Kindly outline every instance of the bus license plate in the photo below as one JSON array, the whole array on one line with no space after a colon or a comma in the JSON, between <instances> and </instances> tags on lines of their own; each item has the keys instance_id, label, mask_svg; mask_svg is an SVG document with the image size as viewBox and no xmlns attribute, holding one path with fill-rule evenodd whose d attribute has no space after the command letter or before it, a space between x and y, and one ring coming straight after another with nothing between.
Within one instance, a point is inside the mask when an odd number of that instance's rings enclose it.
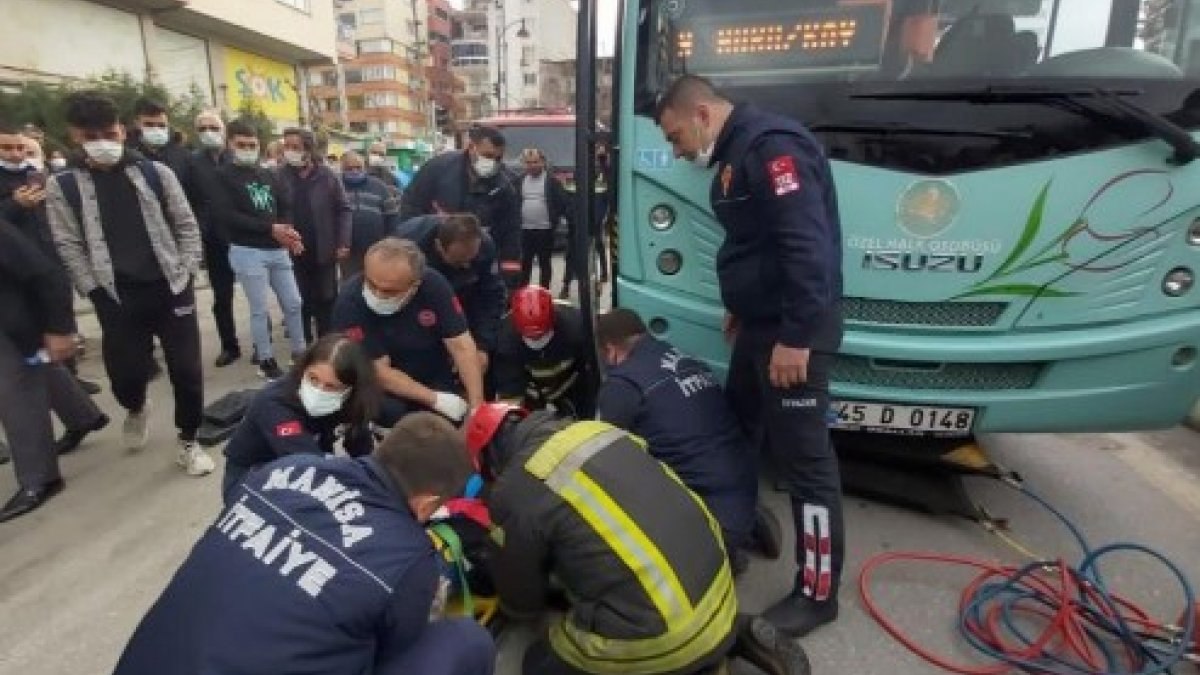
<instances>
[{"instance_id":1,"label":"bus license plate","mask_svg":"<svg viewBox=\"0 0 1200 675\"><path fill-rule=\"evenodd\" d=\"M832 428L843 430L912 435L923 435L948 437L967 436L971 434L975 415L975 409L931 406L910 406L873 402L851 401L833 401L832 406Z\"/></svg>"}]
</instances>

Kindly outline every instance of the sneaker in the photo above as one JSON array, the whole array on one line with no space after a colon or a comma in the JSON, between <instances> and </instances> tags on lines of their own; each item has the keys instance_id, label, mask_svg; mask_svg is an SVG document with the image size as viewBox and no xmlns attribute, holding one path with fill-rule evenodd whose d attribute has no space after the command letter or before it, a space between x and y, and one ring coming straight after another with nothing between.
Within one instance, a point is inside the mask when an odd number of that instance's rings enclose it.
<instances>
[{"instance_id":1,"label":"sneaker","mask_svg":"<svg viewBox=\"0 0 1200 675\"><path fill-rule=\"evenodd\" d=\"M92 433L100 430L107 426L111 420L107 415L101 414L94 422L86 427L79 429L69 429L54 443L54 450L57 455L64 455L73 451L79 447L87 436Z\"/></svg>"},{"instance_id":2,"label":"sneaker","mask_svg":"<svg viewBox=\"0 0 1200 675\"><path fill-rule=\"evenodd\" d=\"M260 377L270 380L275 380L283 377L284 373L273 358L268 358L260 361L258 370Z\"/></svg>"},{"instance_id":3,"label":"sneaker","mask_svg":"<svg viewBox=\"0 0 1200 675\"><path fill-rule=\"evenodd\" d=\"M126 448L132 450L142 450L148 442L148 423L149 403L148 401L140 412L129 412L123 426L123 435Z\"/></svg>"},{"instance_id":4,"label":"sneaker","mask_svg":"<svg viewBox=\"0 0 1200 675\"><path fill-rule=\"evenodd\" d=\"M189 476L203 476L212 472L215 468L215 462L199 444L194 441L181 440L179 452L177 456L177 462Z\"/></svg>"}]
</instances>

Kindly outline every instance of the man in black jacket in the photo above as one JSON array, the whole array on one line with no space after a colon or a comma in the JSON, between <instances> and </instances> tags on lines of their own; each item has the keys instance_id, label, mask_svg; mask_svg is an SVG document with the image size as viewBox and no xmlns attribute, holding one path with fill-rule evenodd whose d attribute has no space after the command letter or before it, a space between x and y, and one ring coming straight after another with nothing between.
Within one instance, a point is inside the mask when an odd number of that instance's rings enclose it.
<instances>
[{"instance_id":1,"label":"man in black jacket","mask_svg":"<svg viewBox=\"0 0 1200 675\"><path fill-rule=\"evenodd\" d=\"M59 492L64 487L57 463L50 412L53 408L69 429L94 430L102 427L109 421L73 382L70 375L60 364L74 354L73 325L70 284L58 264L7 222L0 220L0 421L10 444L19 490L0 509L0 523L32 511Z\"/></svg>"},{"instance_id":2,"label":"man in black jacket","mask_svg":"<svg viewBox=\"0 0 1200 675\"><path fill-rule=\"evenodd\" d=\"M214 365L219 368L227 366L239 359L241 355L233 313L233 300L235 276L229 261L229 244L225 226L215 218L213 194L218 168L230 160L225 148L225 127L218 113L206 110L196 117L195 128L201 147L191 155L188 168L181 180L201 230L204 249L204 261L213 295L213 314L222 349Z\"/></svg>"},{"instance_id":3,"label":"man in black jacket","mask_svg":"<svg viewBox=\"0 0 1200 675\"><path fill-rule=\"evenodd\" d=\"M465 313L469 329L478 349L482 370L487 374L489 363L497 348L501 321L505 311L505 289L497 268L495 245L472 214L448 214L443 216L423 216L403 223L396 229L394 236L414 241L421 249L429 266L443 275L450 284Z\"/></svg>"},{"instance_id":4,"label":"man in black jacket","mask_svg":"<svg viewBox=\"0 0 1200 675\"><path fill-rule=\"evenodd\" d=\"M417 173L405 192L401 207L401 221L422 215L469 212L474 214L496 244L500 269L507 286L512 289L519 285L521 268L521 211L519 194L501 165L505 148L504 136L492 127L475 127L470 131L468 148L461 152L448 152L430 159Z\"/></svg>"},{"instance_id":5,"label":"man in black jacket","mask_svg":"<svg viewBox=\"0 0 1200 675\"><path fill-rule=\"evenodd\" d=\"M160 102L147 98L142 98L134 103L135 127L130 136L130 147L149 159L165 164L173 171L181 184L187 185L187 173L192 160L186 147L172 140L172 132L166 106Z\"/></svg>"}]
</instances>

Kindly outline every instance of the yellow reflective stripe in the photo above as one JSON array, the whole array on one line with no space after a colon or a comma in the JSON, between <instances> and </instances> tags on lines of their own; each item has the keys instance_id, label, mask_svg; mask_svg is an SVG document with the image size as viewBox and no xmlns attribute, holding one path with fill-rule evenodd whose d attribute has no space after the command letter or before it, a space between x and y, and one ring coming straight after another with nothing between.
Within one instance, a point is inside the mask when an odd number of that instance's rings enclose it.
<instances>
[{"instance_id":1,"label":"yellow reflective stripe","mask_svg":"<svg viewBox=\"0 0 1200 675\"><path fill-rule=\"evenodd\" d=\"M534 377L541 378L547 378L556 376L574 367L575 363L575 359L567 359L556 364L545 368L536 368L530 367L529 371Z\"/></svg>"},{"instance_id":2,"label":"yellow reflective stripe","mask_svg":"<svg viewBox=\"0 0 1200 675\"><path fill-rule=\"evenodd\" d=\"M566 378L562 384L553 391L548 394L546 398L551 401L556 400L563 396L575 383L578 378L578 373L571 373L570 377Z\"/></svg>"},{"instance_id":3,"label":"yellow reflective stripe","mask_svg":"<svg viewBox=\"0 0 1200 675\"><path fill-rule=\"evenodd\" d=\"M610 639L579 629L569 616L550 628L550 642L556 654L577 669L600 675L608 675L670 672L684 669L709 655L720 646L732 632L738 608L731 570L727 562L723 562L717 577L687 619L669 626L662 636L637 640Z\"/></svg>"},{"instance_id":4,"label":"yellow reflective stripe","mask_svg":"<svg viewBox=\"0 0 1200 675\"><path fill-rule=\"evenodd\" d=\"M607 431L616 431L612 425L602 422L589 420L577 422L551 436L526 462L525 469L535 477L545 480L564 458L571 454L592 437Z\"/></svg>"},{"instance_id":5,"label":"yellow reflective stripe","mask_svg":"<svg viewBox=\"0 0 1200 675\"><path fill-rule=\"evenodd\" d=\"M564 485L567 485L576 472L580 471L583 465L597 453L622 437L623 432L617 429L607 429L578 444L572 452L560 459L558 463L544 479L545 483L557 493Z\"/></svg>"},{"instance_id":6,"label":"yellow reflective stripe","mask_svg":"<svg viewBox=\"0 0 1200 675\"><path fill-rule=\"evenodd\" d=\"M680 581L662 554L641 529L603 490L582 471L575 470L557 485L547 484L575 509L605 543L611 548L633 573L668 626L684 618L692 608Z\"/></svg>"}]
</instances>

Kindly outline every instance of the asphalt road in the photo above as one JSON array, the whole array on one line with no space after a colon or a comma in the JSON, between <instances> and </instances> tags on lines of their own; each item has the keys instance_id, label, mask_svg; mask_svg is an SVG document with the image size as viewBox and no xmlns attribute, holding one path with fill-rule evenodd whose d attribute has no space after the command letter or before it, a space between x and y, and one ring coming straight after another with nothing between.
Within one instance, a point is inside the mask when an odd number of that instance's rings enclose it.
<instances>
[{"instance_id":1,"label":"asphalt road","mask_svg":"<svg viewBox=\"0 0 1200 675\"><path fill-rule=\"evenodd\" d=\"M106 392L97 399L116 421L62 463L68 489L39 512L0 526L0 674L71 675L108 672L138 620L218 510L218 473L204 479L188 478L175 466L170 391L166 379L153 383L154 412L150 447L135 455L120 447L118 406ZM981 439L996 461L1022 474L1033 488L1075 519L1095 544L1131 539L1163 551L1200 583L1200 434L1181 428L1157 433L1132 435L1017 435ZM879 552L901 550L940 551L1018 563L1019 556L979 526L961 518L931 516L849 496L846 509L849 553L840 620L804 641L818 674L899 675L936 672L886 636L864 612L856 586L862 562ZM967 575L938 567L917 565L881 571L876 588L879 599L907 628L933 648L962 654L954 629L954 607ZM968 493L996 515L1010 519L1013 534L1041 555L1077 559L1077 552L1063 529L1035 504L992 481L971 478ZM1122 557L1106 567L1112 587L1173 619L1181 606L1162 573L1138 560ZM787 591L793 574L789 561L756 561L739 584L743 609L759 610ZM260 384L252 367L245 361L221 370L209 369L208 400L228 391ZM94 319L83 316L83 331L94 340L82 370L101 380ZM516 673L521 635L505 639L498 672ZM207 363L215 357L216 345L208 312L202 312ZM0 496L16 489L10 469L0 469ZM771 491L767 499L786 518L786 501Z\"/></svg>"}]
</instances>

